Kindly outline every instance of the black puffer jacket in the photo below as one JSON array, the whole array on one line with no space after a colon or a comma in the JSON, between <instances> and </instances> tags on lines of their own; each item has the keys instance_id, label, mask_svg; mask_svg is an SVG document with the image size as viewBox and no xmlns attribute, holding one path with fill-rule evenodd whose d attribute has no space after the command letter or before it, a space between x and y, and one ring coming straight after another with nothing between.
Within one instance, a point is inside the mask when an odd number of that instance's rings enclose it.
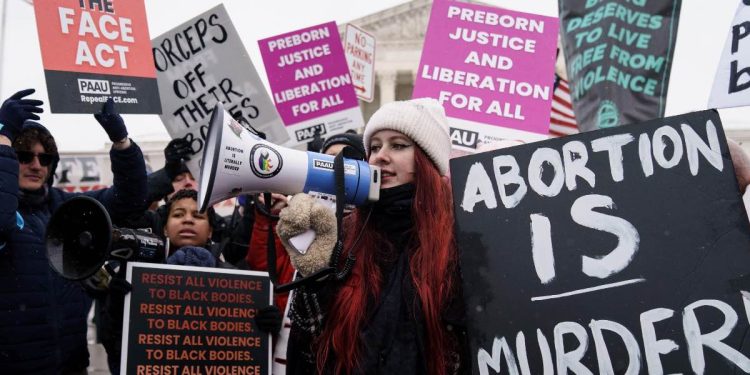
<instances>
[{"instance_id":1,"label":"black puffer jacket","mask_svg":"<svg viewBox=\"0 0 750 375\"><path fill-rule=\"evenodd\" d=\"M414 237L411 213L412 199L414 192L412 183L382 190L380 201L372 207L372 219L377 230L387 234L388 243L382 243L378 259L383 277L381 293L378 298L368 301L368 314L364 325L357 334L362 343L362 352L356 374L427 374L427 335L422 308L410 275L409 260L412 253ZM326 324L337 324L327 321L326 315L341 285L335 281L329 281L322 284L305 286L295 291L290 313L292 324L287 350L287 374L298 375L312 375L317 373L316 352L316 341ZM448 374L464 374L469 372L465 320L465 312L461 291L459 290L441 312L442 322L448 332L453 347L449 353ZM324 367L324 374L334 373L331 365L337 360L331 355Z\"/></svg>"},{"instance_id":2,"label":"black puffer jacket","mask_svg":"<svg viewBox=\"0 0 750 375\"><path fill-rule=\"evenodd\" d=\"M105 206L114 219L143 209L146 198L146 171L143 156L138 146L133 143L130 147L124 150L110 152L114 182L111 188L83 193L69 193L47 186L46 195L36 200L20 199L18 180L19 165L14 149L0 144L0 264L0 371L4 374L58 374L68 370L85 369L88 364L86 333L87 329L86 318L90 301L77 283L64 280L50 268L46 255L44 236L47 224L52 213L65 201L82 194L95 198ZM52 173L57 165L52 165Z\"/></svg>"}]
</instances>

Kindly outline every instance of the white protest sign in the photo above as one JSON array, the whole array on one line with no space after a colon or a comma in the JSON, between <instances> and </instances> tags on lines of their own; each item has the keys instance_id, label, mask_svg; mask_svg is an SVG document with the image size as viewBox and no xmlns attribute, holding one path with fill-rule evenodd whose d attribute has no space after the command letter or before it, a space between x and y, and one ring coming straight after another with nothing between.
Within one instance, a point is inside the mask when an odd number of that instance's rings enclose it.
<instances>
[{"instance_id":1,"label":"white protest sign","mask_svg":"<svg viewBox=\"0 0 750 375\"><path fill-rule=\"evenodd\" d=\"M194 177L199 177L199 156L203 149L212 109L217 102L221 102L226 110L245 127L251 127L266 134L267 140L276 144L286 143L289 137L278 114L223 5L219 5L184 23L152 40L154 59L163 112L160 117L172 138L183 138L191 143L194 155L187 164Z\"/></svg>"},{"instance_id":2,"label":"white protest sign","mask_svg":"<svg viewBox=\"0 0 750 375\"><path fill-rule=\"evenodd\" d=\"M749 1L744 0L740 2L726 40L718 67L708 104L708 108L720 108L750 105L750 67L750 8Z\"/></svg>"},{"instance_id":3,"label":"white protest sign","mask_svg":"<svg viewBox=\"0 0 750 375\"><path fill-rule=\"evenodd\" d=\"M353 84L358 98L364 101L371 102L374 96L374 65L376 40L374 36L351 24L347 24L344 43L344 49Z\"/></svg>"}]
</instances>

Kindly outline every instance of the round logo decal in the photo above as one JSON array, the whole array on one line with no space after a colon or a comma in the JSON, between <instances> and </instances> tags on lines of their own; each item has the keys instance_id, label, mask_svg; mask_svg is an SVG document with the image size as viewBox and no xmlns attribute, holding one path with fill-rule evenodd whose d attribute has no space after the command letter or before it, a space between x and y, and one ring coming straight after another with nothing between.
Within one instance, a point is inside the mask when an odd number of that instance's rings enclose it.
<instances>
[{"instance_id":1,"label":"round logo decal","mask_svg":"<svg viewBox=\"0 0 750 375\"><path fill-rule=\"evenodd\" d=\"M597 117L597 124L598 128L602 129L607 128L614 127L618 125L619 117L619 111L615 103L611 101L607 100L603 100L600 105L598 110Z\"/></svg>"},{"instance_id":2,"label":"round logo decal","mask_svg":"<svg viewBox=\"0 0 750 375\"><path fill-rule=\"evenodd\" d=\"M250 163L253 173L260 178L271 178L278 174L282 170L283 161L280 154L274 149L262 144L257 144L251 149L250 156Z\"/></svg>"}]
</instances>

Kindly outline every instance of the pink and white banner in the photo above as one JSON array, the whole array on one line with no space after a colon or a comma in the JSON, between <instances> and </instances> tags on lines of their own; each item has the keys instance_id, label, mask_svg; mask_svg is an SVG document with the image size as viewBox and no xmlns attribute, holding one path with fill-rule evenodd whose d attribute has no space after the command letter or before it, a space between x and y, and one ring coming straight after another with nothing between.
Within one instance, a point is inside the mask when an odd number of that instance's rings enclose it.
<instances>
[{"instance_id":1,"label":"pink and white banner","mask_svg":"<svg viewBox=\"0 0 750 375\"><path fill-rule=\"evenodd\" d=\"M319 25L268 38L258 42L276 107L291 137L290 145L310 142L318 133L322 138L351 129L362 127L364 123L347 64L337 26L334 21Z\"/></svg>"},{"instance_id":2,"label":"pink and white banner","mask_svg":"<svg viewBox=\"0 0 750 375\"><path fill-rule=\"evenodd\" d=\"M413 98L430 97L440 100L449 118L454 149L473 151L482 144L488 144L507 139L529 142L548 138L551 103L553 92L558 26L558 18L529 14L492 7L450 1L436 0L433 5L413 94Z\"/></svg>"}]
</instances>

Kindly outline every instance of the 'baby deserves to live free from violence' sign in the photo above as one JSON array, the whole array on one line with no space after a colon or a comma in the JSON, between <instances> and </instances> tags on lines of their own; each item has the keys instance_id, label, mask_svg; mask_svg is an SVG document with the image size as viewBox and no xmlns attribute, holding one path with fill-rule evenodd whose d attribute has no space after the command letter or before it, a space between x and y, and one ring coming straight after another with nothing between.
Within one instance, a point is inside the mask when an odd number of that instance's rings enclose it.
<instances>
[{"instance_id":1,"label":"'baby deserves to live free from violence' sign","mask_svg":"<svg viewBox=\"0 0 750 375\"><path fill-rule=\"evenodd\" d=\"M551 101L554 81L554 69L558 23L557 19L484 6L454 2L436 1L433 5L413 94L413 98L430 97L438 99L443 105L450 120L452 141L455 147L471 152L480 143L490 143L504 139L531 141L545 139L548 133Z\"/></svg>"},{"instance_id":2,"label":"'baby deserves to live free from violence' sign","mask_svg":"<svg viewBox=\"0 0 750 375\"><path fill-rule=\"evenodd\" d=\"M291 142L296 144L309 142L317 135L325 137L351 129L362 127L364 123L335 21L264 39L258 42L276 107L291 137Z\"/></svg>"}]
</instances>

